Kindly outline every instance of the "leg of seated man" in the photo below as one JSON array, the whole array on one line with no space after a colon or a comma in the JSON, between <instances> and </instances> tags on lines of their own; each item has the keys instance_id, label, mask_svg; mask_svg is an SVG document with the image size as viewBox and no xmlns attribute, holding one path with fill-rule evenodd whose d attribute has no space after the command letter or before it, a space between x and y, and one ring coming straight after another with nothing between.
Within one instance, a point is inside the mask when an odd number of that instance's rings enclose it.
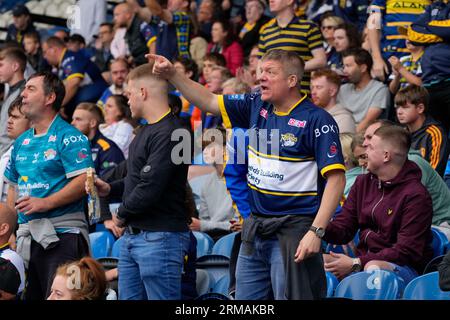
<instances>
[{"instance_id":1,"label":"leg of seated man","mask_svg":"<svg viewBox=\"0 0 450 320\"><path fill-rule=\"evenodd\" d=\"M403 280L405 285L418 276L418 273L412 268L408 266L401 266L390 262L377 260L372 260L365 265L364 270L369 271L379 269L391 271L395 273L399 277Z\"/></svg>"}]
</instances>

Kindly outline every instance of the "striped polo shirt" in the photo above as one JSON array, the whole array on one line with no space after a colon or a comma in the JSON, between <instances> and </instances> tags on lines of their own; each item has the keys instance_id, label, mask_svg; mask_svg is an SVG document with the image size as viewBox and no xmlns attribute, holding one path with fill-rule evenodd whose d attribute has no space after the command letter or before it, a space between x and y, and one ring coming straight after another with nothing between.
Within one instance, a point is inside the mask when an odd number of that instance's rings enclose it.
<instances>
[{"instance_id":1,"label":"striped polo shirt","mask_svg":"<svg viewBox=\"0 0 450 320\"><path fill-rule=\"evenodd\" d=\"M280 49L297 52L299 55L305 62L313 58L311 51L315 49L323 48L323 41L321 33L316 24L308 20L303 20L296 16L295 15L291 22L286 27L282 28L278 25L276 18L272 19L265 25L263 27L260 33L259 46L259 56L261 57L267 52L274 49ZM310 73L306 71L301 82L302 92L309 93L310 87Z\"/></svg>"}]
</instances>

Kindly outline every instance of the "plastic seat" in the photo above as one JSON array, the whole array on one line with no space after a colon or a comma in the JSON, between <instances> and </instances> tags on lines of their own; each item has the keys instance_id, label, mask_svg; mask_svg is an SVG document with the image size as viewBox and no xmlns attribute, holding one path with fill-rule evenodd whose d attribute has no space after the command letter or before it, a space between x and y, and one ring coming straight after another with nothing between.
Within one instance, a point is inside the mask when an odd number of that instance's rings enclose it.
<instances>
[{"instance_id":1,"label":"plastic seat","mask_svg":"<svg viewBox=\"0 0 450 320\"><path fill-rule=\"evenodd\" d=\"M434 257L436 257L444 254L449 243L449 242L445 234L435 228L431 228L431 230L433 235L432 248L433 246Z\"/></svg>"},{"instance_id":2,"label":"plastic seat","mask_svg":"<svg viewBox=\"0 0 450 320\"><path fill-rule=\"evenodd\" d=\"M221 278L229 274L229 258L225 256L217 255L206 255L196 259L196 268L205 270L209 273L211 281L214 283L218 282Z\"/></svg>"},{"instance_id":3,"label":"plastic seat","mask_svg":"<svg viewBox=\"0 0 450 320\"><path fill-rule=\"evenodd\" d=\"M338 245L328 244L325 251L327 253L331 252L331 251L335 253L345 254L353 258L356 256L350 246L347 245L346 248L347 246L348 253L345 251L343 245Z\"/></svg>"},{"instance_id":4,"label":"plastic seat","mask_svg":"<svg viewBox=\"0 0 450 320\"><path fill-rule=\"evenodd\" d=\"M111 253L111 257L119 258L121 246L123 241L123 238L121 237L114 242Z\"/></svg>"},{"instance_id":5,"label":"plastic seat","mask_svg":"<svg viewBox=\"0 0 450 320\"><path fill-rule=\"evenodd\" d=\"M237 233L232 233L227 235L220 238L214 245L212 249L212 254L222 255L227 257L231 257L232 248L234 243L235 238Z\"/></svg>"},{"instance_id":6,"label":"plastic seat","mask_svg":"<svg viewBox=\"0 0 450 320\"><path fill-rule=\"evenodd\" d=\"M214 243L213 239L207 234L202 232L196 231L192 232L196 238L197 242L197 258L211 253Z\"/></svg>"},{"instance_id":7,"label":"plastic seat","mask_svg":"<svg viewBox=\"0 0 450 320\"><path fill-rule=\"evenodd\" d=\"M399 279L394 273L389 271L376 269L376 270L360 272L349 276L345 278L340 282L335 291L335 297L346 298L357 300L393 300L398 298L401 286Z\"/></svg>"},{"instance_id":8,"label":"plastic seat","mask_svg":"<svg viewBox=\"0 0 450 320\"><path fill-rule=\"evenodd\" d=\"M98 232L90 233L89 236L91 247L92 256L96 259L110 256L111 252L115 239L112 233L108 231Z\"/></svg>"},{"instance_id":9,"label":"plastic seat","mask_svg":"<svg viewBox=\"0 0 450 320\"><path fill-rule=\"evenodd\" d=\"M200 296L209 292L212 288L211 280L209 274L206 270L201 269L197 269L196 272L196 285L197 295Z\"/></svg>"},{"instance_id":10,"label":"plastic seat","mask_svg":"<svg viewBox=\"0 0 450 320\"><path fill-rule=\"evenodd\" d=\"M408 300L450 300L450 292L445 292L439 289L439 276L438 272L433 272L418 277L412 280L406 287L403 295L403 299Z\"/></svg>"},{"instance_id":11,"label":"plastic seat","mask_svg":"<svg viewBox=\"0 0 450 320\"><path fill-rule=\"evenodd\" d=\"M219 293L224 295L228 297L229 295L229 290L230 278L229 273L228 273L217 281L214 286L212 290L213 293Z\"/></svg>"},{"instance_id":12,"label":"plastic seat","mask_svg":"<svg viewBox=\"0 0 450 320\"><path fill-rule=\"evenodd\" d=\"M339 283L339 280L330 272L326 272L327 290L327 297L333 297L334 293L335 290Z\"/></svg>"}]
</instances>

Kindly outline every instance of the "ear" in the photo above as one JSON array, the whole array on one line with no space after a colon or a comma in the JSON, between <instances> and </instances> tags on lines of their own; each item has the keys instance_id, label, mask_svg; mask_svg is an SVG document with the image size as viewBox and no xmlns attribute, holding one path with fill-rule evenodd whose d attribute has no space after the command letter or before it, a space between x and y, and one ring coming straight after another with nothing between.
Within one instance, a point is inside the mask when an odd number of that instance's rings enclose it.
<instances>
[{"instance_id":1,"label":"ear","mask_svg":"<svg viewBox=\"0 0 450 320\"><path fill-rule=\"evenodd\" d=\"M19 63L15 62L12 63L12 67L15 73L16 72L19 70Z\"/></svg>"},{"instance_id":2,"label":"ear","mask_svg":"<svg viewBox=\"0 0 450 320\"><path fill-rule=\"evenodd\" d=\"M361 71L361 73L369 72L370 74L370 69L369 71L367 65L363 64L359 66L359 67Z\"/></svg>"},{"instance_id":3,"label":"ear","mask_svg":"<svg viewBox=\"0 0 450 320\"><path fill-rule=\"evenodd\" d=\"M140 94L142 98L142 100L146 100L148 96L148 93L146 88L142 87L140 89Z\"/></svg>"},{"instance_id":4,"label":"ear","mask_svg":"<svg viewBox=\"0 0 450 320\"><path fill-rule=\"evenodd\" d=\"M419 114L424 114L425 112L425 107L423 103L418 103L420 104L416 105L416 108Z\"/></svg>"},{"instance_id":5,"label":"ear","mask_svg":"<svg viewBox=\"0 0 450 320\"><path fill-rule=\"evenodd\" d=\"M193 72L191 71L187 71L189 72L186 72L187 77L190 78L193 76Z\"/></svg>"},{"instance_id":6,"label":"ear","mask_svg":"<svg viewBox=\"0 0 450 320\"><path fill-rule=\"evenodd\" d=\"M288 84L289 88L292 88L297 87L298 83L298 79L296 75L289 75L288 78Z\"/></svg>"},{"instance_id":7,"label":"ear","mask_svg":"<svg viewBox=\"0 0 450 320\"><path fill-rule=\"evenodd\" d=\"M0 236L6 235L9 231L10 230L10 226L6 223L2 223L1 225L0 223Z\"/></svg>"},{"instance_id":8,"label":"ear","mask_svg":"<svg viewBox=\"0 0 450 320\"><path fill-rule=\"evenodd\" d=\"M383 162L386 163L392 159L392 157L390 151L386 150L383 150Z\"/></svg>"},{"instance_id":9,"label":"ear","mask_svg":"<svg viewBox=\"0 0 450 320\"><path fill-rule=\"evenodd\" d=\"M91 118L93 119L90 119L89 124L90 128L96 128L98 124L98 122L95 118Z\"/></svg>"},{"instance_id":10,"label":"ear","mask_svg":"<svg viewBox=\"0 0 450 320\"><path fill-rule=\"evenodd\" d=\"M45 104L47 105L51 105L55 102L56 98L56 94L54 92L52 93L45 98Z\"/></svg>"},{"instance_id":11,"label":"ear","mask_svg":"<svg viewBox=\"0 0 450 320\"><path fill-rule=\"evenodd\" d=\"M329 91L329 95L332 97L336 97L338 93L338 89L337 87L333 85L334 86L330 86Z\"/></svg>"}]
</instances>

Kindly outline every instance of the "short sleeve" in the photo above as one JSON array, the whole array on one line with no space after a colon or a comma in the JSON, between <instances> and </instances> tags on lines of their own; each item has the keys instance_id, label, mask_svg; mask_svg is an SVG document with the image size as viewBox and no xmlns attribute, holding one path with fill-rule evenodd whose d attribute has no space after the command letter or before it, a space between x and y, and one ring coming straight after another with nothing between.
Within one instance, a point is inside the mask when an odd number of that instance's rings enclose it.
<instances>
[{"instance_id":1,"label":"short sleeve","mask_svg":"<svg viewBox=\"0 0 450 320\"><path fill-rule=\"evenodd\" d=\"M234 127L238 127L242 128L247 129L249 128L250 118L252 106L252 101L249 95L241 94L237 94L233 95L218 95L218 102L223 122L225 128L230 129Z\"/></svg>"},{"instance_id":2,"label":"short sleeve","mask_svg":"<svg viewBox=\"0 0 450 320\"><path fill-rule=\"evenodd\" d=\"M157 37L157 26L154 24L149 24L145 22L143 22L140 26L140 31L142 36L144 37L147 47L150 47L151 44L156 41Z\"/></svg>"},{"instance_id":3,"label":"short sleeve","mask_svg":"<svg viewBox=\"0 0 450 320\"><path fill-rule=\"evenodd\" d=\"M339 130L334 118L325 111L321 112L317 112L314 117L310 129L311 130L310 135L312 142L315 157L320 173L324 177L327 172L338 169L345 171L345 169L341 146L339 138Z\"/></svg>"},{"instance_id":4,"label":"short sleeve","mask_svg":"<svg viewBox=\"0 0 450 320\"><path fill-rule=\"evenodd\" d=\"M60 149L61 161L67 177L69 179L79 175L85 173L87 168L94 167L92 159L90 144L88 138L80 132L76 132L72 131L64 135L60 145Z\"/></svg>"},{"instance_id":5,"label":"short sleeve","mask_svg":"<svg viewBox=\"0 0 450 320\"><path fill-rule=\"evenodd\" d=\"M16 169L15 164L16 154L14 151L14 146L11 153L10 159L9 159L4 172L4 176L8 183L12 185L17 185L19 177L19 175Z\"/></svg>"},{"instance_id":6,"label":"short sleeve","mask_svg":"<svg viewBox=\"0 0 450 320\"><path fill-rule=\"evenodd\" d=\"M311 22L311 26L308 32L308 46L310 50L311 51L316 49L323 48L323 42L322 35L317 25Z\"/></svg>"},{"instance_id":7,"label":"short sleeve","mask_svg":"<svg viewBox=\"0 0 450 320\"><path fill-rule=\"evenodd\" d=\"M84 78L85 69L84 66L85 65L83 59L77 59L79 58L75 59L72 59L69 61L63 64L62 69L63 67L63 76L62 80L69 80L76 77L83 78Z\"/></svg>"}]
</instances>

